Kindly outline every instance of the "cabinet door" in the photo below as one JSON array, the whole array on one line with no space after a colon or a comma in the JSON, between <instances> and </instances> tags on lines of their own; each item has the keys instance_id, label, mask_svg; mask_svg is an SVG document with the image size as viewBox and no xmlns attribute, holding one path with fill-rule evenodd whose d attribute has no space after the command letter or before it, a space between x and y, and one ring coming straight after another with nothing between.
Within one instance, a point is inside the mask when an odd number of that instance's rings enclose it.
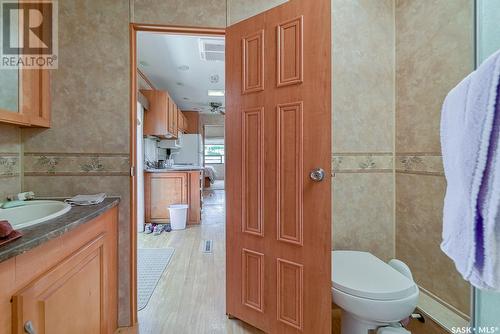
<instances>
[{"instance_id":1,"label":"cabinet door","mask_svg":"<svg viewBox=\"0 0 500 334\"><path fill-rule=\"evenodd\" d=\"M178 128L179 132L180 132L184 133L185 129L184 120L182 113L179 108L178 113Z\"/></svg>"},{"instance_id":2,"label":"cabinet door","mask_svg":"<svg viewBox=\"0 0 500 334\"><path fill-rule=\"evenodd\" d=\"M68 333L77 334L100 333L107 333L107 313L109 308L105 284L108 278L106 273L107 257L104 248L105 236L101 235L65 260L31 283L13 297L13 308L12 312L13 326L13 334L27 333L25 326L31 326L36 334Z\"/></svg>"},{"instance_id":3,"label":"cabinet door","mask_svg":"<svg viewBox=\"0 0 500 334\"><path fill-rule=\"evenodd\" d=\"M175 103L174 104L173 121L173 133L174 137L177 137L178 135L178 117L179 109Z\"/></svg>"},{"instance_id":4,"label":"cabinet door","mask_svg":"<svg viewBox=\"0 0 500 334\"><path fill-rule=\"evenodd\" d=\"M150 173L149 184L147 188L149 200L149 217L151 221L165 221L170 218L168 207L172 204L188 204L187 173L158 173L154 174Z\"/></svg>"},{"instance_id":5,"label":"cabinet door","mask_svg":"<svg viewBox=\"0 0 500 334\"><path fill-rule=\"evenodd\" d=\"M189 224L199 224L201 219L201 172L198 171L194 172L189 172L189 200L188 221Z\"/></svg>"},{"instance_id":6,"label":"cabinet door","mask_svg":"<svg viewBox=\"0 0 500 334\"><path fill-rule=\"evenodd\" d=\"M174 102L172 98L170 96L169 100L168 117L168 128L169 132L171 135L175 135L174 128L174 114L176 111L176 107Z\"/></svg>"},{"instance_id":7,"label":"cabinet door","mask_svg":"<svg viewBox=\"0 0 500 334\"><path fill-rule=\"evenodd\" d=\"M49 70L37 70L29 69L21 71L22 85L22 107L24 114L28 115L30 126L35 127L43 127L47 128L50 127L51 118L50 115L51 100L50 93L50 74Z\"/></svg>"},{"instance_id":8,"label":"cabinet door","mask_svg":"<svg viewBox=\"0 0 500 334\"><path fill-rule=\"evenodd\" d=\"M188 122L186 116L185 117L184 113L181 112L181 114L183 121L183 125L184 133L187 133L188 126Z\"/></svg>"},{"instance_id":9,"label":"cabinet door","mask_svg":"<svg viewBox=\"0 0 500 334\"><path fill-rule=\"evenodd\" d=\"M162 91L150 90L142 90L143 95L147 98L150 105L148 110L144 114L144 135L159 136L166 136L169 131L168 128L168 118L167 118L169 106L169 97L167 93Z\"/></svg>"}]
</instances>

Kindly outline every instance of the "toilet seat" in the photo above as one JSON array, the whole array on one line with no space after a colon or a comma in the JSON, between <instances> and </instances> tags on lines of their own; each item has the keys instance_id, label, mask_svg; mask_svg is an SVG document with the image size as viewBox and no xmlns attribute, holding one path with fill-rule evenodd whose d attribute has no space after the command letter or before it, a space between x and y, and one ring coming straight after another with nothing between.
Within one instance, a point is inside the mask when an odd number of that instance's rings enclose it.
<instances>
[{"instance_id":1,"label":"toilet seat","mask_svg":"<svg viewBox=\"0 0 500 334\"><path fill-rule=\"evenodd\" d=\"M414 282L387 264L370 253L357 251L332 251L332 284L333 288L356 297L383 301L403 299L411 296L418 292L418 288Z\"/></svg>"}]
</instances>

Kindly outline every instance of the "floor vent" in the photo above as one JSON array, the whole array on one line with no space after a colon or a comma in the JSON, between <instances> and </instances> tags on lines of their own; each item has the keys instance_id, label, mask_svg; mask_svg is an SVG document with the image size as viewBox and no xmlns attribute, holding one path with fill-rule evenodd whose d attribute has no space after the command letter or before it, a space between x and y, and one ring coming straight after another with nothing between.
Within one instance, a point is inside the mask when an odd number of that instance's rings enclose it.
<instances>
[{"instance_id":1,"label":"floor vent","mask_svg":"<svg viewBox=\"0 0 500 334\"><path fill-rule=\"evenodd\" d=\"M213 241L211 240L203 240L202 245L202 252L205 253L212 253L213 251Z\"/></svg>"}]
</instances>

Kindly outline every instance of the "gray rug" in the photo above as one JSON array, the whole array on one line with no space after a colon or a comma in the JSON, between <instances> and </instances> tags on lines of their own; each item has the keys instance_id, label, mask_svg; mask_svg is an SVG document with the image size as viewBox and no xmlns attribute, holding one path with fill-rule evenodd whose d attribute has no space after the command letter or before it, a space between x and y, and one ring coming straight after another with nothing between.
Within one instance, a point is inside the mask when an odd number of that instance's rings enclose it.
<instances>
[{"instance_id":1,"label":"gray rug","mask_svg":"<svg viewBox=\"0 0 500 334\"><path fill-rule=\"evenodd\" d=\"M137 296L138 310L143 309L147 304L156 287L159 280L170 261L173 255L175 250L171 248L143 249L139 248L137 252Z\"/></svg>"}]
</instances>

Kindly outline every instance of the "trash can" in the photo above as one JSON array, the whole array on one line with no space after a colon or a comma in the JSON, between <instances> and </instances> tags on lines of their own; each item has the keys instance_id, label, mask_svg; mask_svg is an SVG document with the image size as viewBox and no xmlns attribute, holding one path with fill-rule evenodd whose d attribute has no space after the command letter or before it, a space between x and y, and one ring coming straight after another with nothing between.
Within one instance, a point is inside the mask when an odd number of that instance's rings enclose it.
<instances>
[{"instance_id":1,"label":"trash can","mask_svg":"<svg viewBox=\"0 0 500 334\"><path fill-rule=\"evenodd\" d=\"M169 206L170 218L170 222L172 230L181 230L186 228L187 219L187 215L188 205L186 204L175 204Z\"/></svg>"}]
</instances>

